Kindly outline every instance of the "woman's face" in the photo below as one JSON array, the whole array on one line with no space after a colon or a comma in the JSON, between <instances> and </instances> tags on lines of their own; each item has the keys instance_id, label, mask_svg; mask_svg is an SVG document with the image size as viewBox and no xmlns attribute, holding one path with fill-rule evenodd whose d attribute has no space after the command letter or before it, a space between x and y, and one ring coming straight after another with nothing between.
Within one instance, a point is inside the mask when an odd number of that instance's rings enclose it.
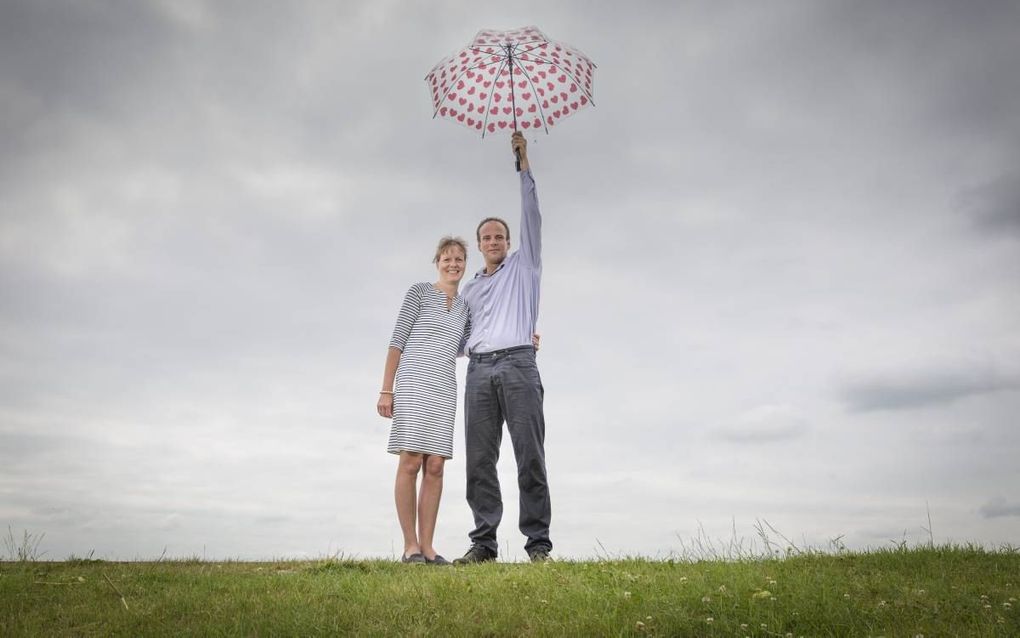
<instances>
[{"instance_id":1,"label":"woman's face","mask_svg":"<svg viewBox=\"0 0 1020 638\"><path fill-rule=\"evenodd\" d=\"M466 265L466 256L459 246L454 246L449 248L441 254L436 265L439 275L440 281L451 284L457 284L463 276Z\"/></svg>"}]
</instances>

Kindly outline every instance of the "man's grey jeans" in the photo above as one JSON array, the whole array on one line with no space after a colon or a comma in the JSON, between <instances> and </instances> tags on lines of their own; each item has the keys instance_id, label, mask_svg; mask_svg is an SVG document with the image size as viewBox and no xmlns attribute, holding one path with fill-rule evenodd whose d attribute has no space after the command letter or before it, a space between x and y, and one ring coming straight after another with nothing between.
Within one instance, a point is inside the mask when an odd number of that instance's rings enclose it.
<instances>
[{"instance_id":1,"label":"man's grey jeans","mask_svg":"<svg viewBox=\"0 0 1020 638\"><path fill-rule=\"evenodd\" d=\"M475 529L469 534L472 542L484 546L494 553L498 552L497 529L502 517L503 507L496 467L500 449L504 420L510 434L517 464L520 505L519 529L528 539L524 549L529 553L539 550L551 551L552 545L549 536L551 509L545 464L544 445L545 428L543 410L544 391L535 359L535 351L530 345L487 353L472 354L468 367L465 394L465 416L467 499L474 515Z\"/></svg>"}]
</instances>

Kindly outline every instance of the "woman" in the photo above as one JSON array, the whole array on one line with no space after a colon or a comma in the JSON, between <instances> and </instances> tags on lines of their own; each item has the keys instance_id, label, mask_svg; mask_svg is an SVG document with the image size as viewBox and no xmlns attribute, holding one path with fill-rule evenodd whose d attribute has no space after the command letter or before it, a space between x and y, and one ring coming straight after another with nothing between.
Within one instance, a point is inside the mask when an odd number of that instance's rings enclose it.
<instances>
[{"instance_id":1,"label":"woman","mask_svg":"<svg viewBox=\"0 0 1020 638\"><path fill-rule=\"evenodd\" d=\"M444 462L452 457L454 420L456 411L456 359L469 325L468 305L457 293L466 266L467 244L460 238L444 237L439 243L433 260L439 273L436 283L416 283L408 290L400 310L387 355L382 388L377 406L380 416L393 419L387 452L399 455L395 487L396 508L404 539L402 562L441 565L450 563L433 549L433 538L442 490ZM420 491L416 496L416 484L419 471L423 473Z\"/></svg>"}]
</instances>

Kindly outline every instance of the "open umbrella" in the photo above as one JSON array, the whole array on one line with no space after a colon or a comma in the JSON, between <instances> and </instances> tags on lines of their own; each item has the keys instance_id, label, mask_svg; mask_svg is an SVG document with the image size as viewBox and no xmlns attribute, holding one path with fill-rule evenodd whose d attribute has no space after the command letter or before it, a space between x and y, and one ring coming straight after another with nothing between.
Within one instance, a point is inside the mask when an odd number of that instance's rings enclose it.
<instances>
[{"instance_id":1,"label":"open umbrella","mask_svg":"<svg viewBox=\"0 0 1020 638\"><path fill-rule=\"evenodd\" d=\"M529 26L509 31L481 30L468 46L440 61L425 78L432 96L434 115L455 121L484 135L503 130L544 130L593 103L592 81L595 65L586 55L569 45L550 41L537 27Z\"/></svg>"}]
</instances>

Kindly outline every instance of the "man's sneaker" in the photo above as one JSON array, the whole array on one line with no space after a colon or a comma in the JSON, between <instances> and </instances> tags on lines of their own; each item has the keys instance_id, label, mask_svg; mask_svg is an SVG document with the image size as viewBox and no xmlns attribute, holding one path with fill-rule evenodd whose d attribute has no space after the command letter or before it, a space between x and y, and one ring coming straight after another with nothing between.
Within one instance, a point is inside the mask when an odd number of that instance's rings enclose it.
<instances>
[{"instance_id":1,"label":"man's sneaker","mask_svg":"<svg viewBox=\"0 0 1020 638\"><path fill-rule=\"evenodd\" d=\"M542 549L537 549L529 553L529 556L532 563L540 563L551 562L552 560L548 550Z\"/></svg>"},{"instance_id":2,"label":"man's sneaker","mask_svg":"<svg viewBox=\"0 0 1020 638\"><path fill-rule=\"evenodd\" d=\"M453 561L454 565L461 565L496 561L496 554L487 548L478 544L473 544L464 556Z\"/></svg>"}]
</instances>

